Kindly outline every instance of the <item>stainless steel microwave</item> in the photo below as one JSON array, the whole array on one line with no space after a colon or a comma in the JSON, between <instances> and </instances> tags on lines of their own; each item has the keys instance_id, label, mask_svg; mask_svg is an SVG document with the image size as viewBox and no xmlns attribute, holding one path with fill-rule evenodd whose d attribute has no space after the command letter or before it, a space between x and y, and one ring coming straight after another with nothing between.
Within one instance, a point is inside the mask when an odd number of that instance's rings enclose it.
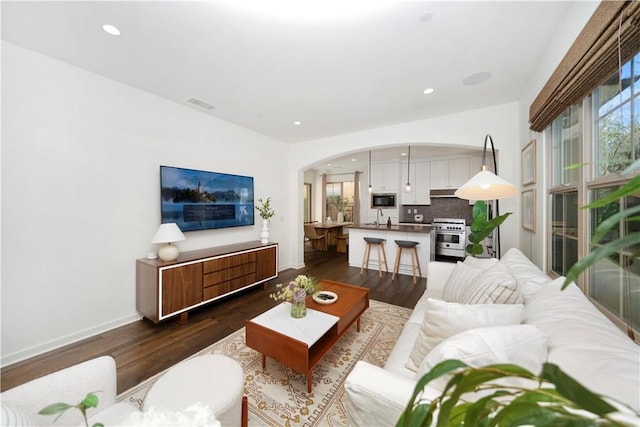
<instances>
[{"instance_id":1,"label":"stainless steel microwave","mask_svg":"<svg viewBox=\"0 0 640 427\"><path fill-rule=\"evenodd\" d=\"M371 208L396 208L396 193L372 193L371 198Z\"/></svg>"}]
</instances>

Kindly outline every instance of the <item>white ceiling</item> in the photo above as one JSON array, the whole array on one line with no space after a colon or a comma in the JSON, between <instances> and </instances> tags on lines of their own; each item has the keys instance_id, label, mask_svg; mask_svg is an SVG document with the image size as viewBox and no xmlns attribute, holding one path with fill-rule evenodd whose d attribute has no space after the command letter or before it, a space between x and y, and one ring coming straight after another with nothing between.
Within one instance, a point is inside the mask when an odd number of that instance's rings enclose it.
<instances>
[{"instance_id":1,"label":"white ceiling","mask_svg":"<svg viewBox=\"0 0 640 427\"><path fill-rule=\"evenodd\" d=\"M565 17L568 2L552 1L426 1L396 2L373 11L348 17L324 18L314 12L292 19L235 7L243 0L230 1L66 2L2 2L2 39L72 64L283 141L296 142L458 112L517 100L536 63ZM479 84L463 84L465 78L479 72L490 72L492 78ZM122 30L119 37L110 36L100 28L108 22ZM187 103L193 97L216 107L210 111ZM436 89L430 96L422 93L427 86ZM295 3L309 6L310 1ZM342 0L344 6L354 0ZM320 5L333 3L325 0Z\"/></svg>"}]
</instances>

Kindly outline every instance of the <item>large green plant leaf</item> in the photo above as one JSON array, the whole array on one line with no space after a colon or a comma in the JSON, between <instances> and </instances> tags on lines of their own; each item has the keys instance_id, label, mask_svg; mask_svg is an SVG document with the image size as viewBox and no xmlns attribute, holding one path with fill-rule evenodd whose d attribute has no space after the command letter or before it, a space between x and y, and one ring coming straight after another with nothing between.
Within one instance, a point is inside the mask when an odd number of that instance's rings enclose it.
<instances>
[{"instance_id":1,"label":"large green plant leaf","mask_svg":"<svg viewBox=\"0 0 640 427\"><path fill-rule=\"evenodd\" d=\"M470 230L471 232L468 237L468 244L466 247L466 252L474 256L482 254L484 251L481 243L493 232L495 228L499 227L512 213L510 212L500 215L489 220L487 218L487 206L485 201L480 200L475 202L472 211L472 222L470 225Z\"/></svg>"},{"instance_id":2,"label":"large green plant leaf","mask_svg":"<svg viewBox=\"0 0 640 427\"><path fill-rule=\"evenodd\" d=\"M599 395L590 391L564 372L556 365L545 363L541 374L537 376L523 368L512 364L500 364L477 368L472 368L457 360L447 360L435 366L433 370L419 380L411 400L398 422L397 426L431 426L435 416L433 425L445 427L471 426L476 427L507 426L575 426L579 427L596 426L623 426L608 416L617 410ZM441 395L431 401L421 401L420 396L424 387L429 381L447 374L452 376ZM527 378L538 387L504 386L495 381L507 377ZM462 396L479 392L486 393L472 402L462 400ZM634 411L635 417L640 417L638 413Z\"/></svg>"},{"instance_id":3,"label":"large green plant leaf","mask_svg":"<svg viewBox=\"0 0 640 427\"><path fill-rule=\"evenodd\" d=\"M60 403L56 403L49 405L38 412L38 414L43 415L50 415L62 413L71 408L75 407L74 405L58 402Z\"/></svg>"},{"instance_id":4,"label":"large green plant leaf","mask_svg":"<svg viewBox=\"0 0 640 427\"><path fill-rule=\"evenodd\" d=\"M549 382L554 384L558 393L575 403L578 408L585 408L597 415L602 416L616 411L616 408L604 400L598 395L592 392L578 382L570 376L565 373L556 365L549 363L544 363L540 377Z\"/></svg>"},{"instance_id":5,"label":"large green plant leaf","mask_svg":"<svg viewBox=\"0 0 640 427\"><path fill-rule=\"evenodd\" d=\"M426 374L418 380L408 405L401 415L396 425L399 427L404 426L411 427L426 425L431 426L432 414L431 406L420 403L419 398L425 386L431 381L458 369L468 366L459 360L446 360L436 365ZM424 410L425 406L428 410Z\"/></svg>"},{"instance_id":6,"label":"large green plant leaf","mask_svg":"<svg viewBox=\"0 0 640 427\"><path fill-rule=\"evenodd\" d=\"M599 261L612 255L626 248L631 247L640 243L640 233L635 232L603 245L595 247L588 255L574 264L567 273L562 289L566 288L570 283L574 281L586 270L593 266ZM582 207L584 209L591 209L604 207L617 202L620 198L633 195L637 196L640 192L640 175L637 175L624 185L615 191L603 198ZM594 233L593 239L593 244L597 244L608 232L619 224L625 218L630 221L639 221L638 217L631 216L640 212L640 206L635 206L619 212L604 220L598 227ZM637 166L640 162L636 161L627 170ZM638 252L632 255L636 256Z\"/></svg>"},{"instance_id":7,"label":"large green plant leaf","mask_svg":"<svg viewBox=\"0 0 640 427\"><path fill-rule=\"evenodd\" d=\"M624 185L608 195L598 200L586 205L581 208L586 209L591 209L605 206L611 203L615 202L619 199L626 196L635 195L640 192L640 174L630 180Z\"/></svg>"},{"instance_id":8,"label":"large green plant leaf","mask_svg":"<svg viewBox=\"0 0 640 427\"><path fill-rule=\"evenodd\" d=\"M597 227L595 232L592 238L592 244L595 244L601 240L608 232L619 224L621 220L624 220L625 218L640 212L640 205L626 209L607 218ZM632 217L628 219L634 221L639 221L639 218Z\"/></svg>"},{"instance_id":9,"label":"large green plant leaf","mask_svg":"<svg viewBox=\"0 0 640 427\"><path fill-rule=\"evenodd\" d=\"M575 281L580 274L601 260L625 248L635 245L640 244L640 233L632 233L622 238L618 239L596 248L585 257L574 264L567 273L565 280L561 289L565 289L571 282Z\"/></svg>"},{"instance_id":10,"label":"large green plant leaf","mask_svg":"<svg viewBox=\"0 0 640 427\"><path fill-rule=\"evenodd\" d=\"M541 427L554 426L562 426L589 427L598 425L595 421L572 414L558 407L542 406L528 402L515 402L508 405L499 412L491 422L491 426L537 426Z\"/></svg>"},{"instance_id":11,"label":"large green plant leaf","mask_svg":"<svg viewBox=\"0 0 640 427\"><path fill-rule=\"evenodd\" d=\"M508 364L497 364L478 369L468 369L456 374L454 377L460 377L450 395L448 395L446 400L443 400L438 414L437 427L447 427L454 409L458 403L463 394L476 392L479 386L486 383L509 376L513 376L525 378L534 378L533 374L525 369L516 365Z\"/></svg>"},{"instance_id":12,"label":"large green plant leaf","mask_svg":"<svg viewBox=\"0 0 640 427\"><path fill-rule=\"evenodd\" d=\"M68 410L72 408L76 408L81 411L86 425L88 427L88 422L86 414L87 409L97 407L99 402L99 399L95 393L90 391L80 403L76 405L72 405L65 403L56 403L49 405L38 412L41 415L50 415L59 414L54 420L54 423ZM104 427L103 423L94 423L92 427Z\"/></svg>"}]
</instances>

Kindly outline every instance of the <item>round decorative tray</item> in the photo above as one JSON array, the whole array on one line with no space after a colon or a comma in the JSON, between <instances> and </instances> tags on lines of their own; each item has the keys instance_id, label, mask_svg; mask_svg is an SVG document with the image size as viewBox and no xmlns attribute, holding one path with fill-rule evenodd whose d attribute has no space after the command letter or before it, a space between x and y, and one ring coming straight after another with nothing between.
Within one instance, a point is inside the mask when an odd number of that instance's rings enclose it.
<instances>
[{"instance_id":1,"label":"round decorative tray","mask_svg":"<svg viewBox=\"0 0 640 427\"><path fill-rule=\"evenodd\" d=\"M320 291L316 293L312 295L312 297L314 301L320 304L331 304L337 301L338 297L336 293L328 291Z\"/></svg>"}]
</instances>

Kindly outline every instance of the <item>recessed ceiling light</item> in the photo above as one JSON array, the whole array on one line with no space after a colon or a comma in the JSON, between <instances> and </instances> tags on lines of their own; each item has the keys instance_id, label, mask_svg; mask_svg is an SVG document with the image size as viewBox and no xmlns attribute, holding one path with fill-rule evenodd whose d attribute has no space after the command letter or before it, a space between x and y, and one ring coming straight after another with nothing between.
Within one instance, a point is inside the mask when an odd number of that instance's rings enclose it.
<instances>
[{"instance_id":1,"label":"recessed ceiling light","mask_svg":"<svg viewBox=\"0 0 640 427\"><path fill-rule=\"evenodd\" d=\"M354 158L352 158L351 161L354 162L357 160Z\"/></svg>"},{"instance_id":2,"label":"recessed ceiling light","mask_svg":"<svg viewBox=\"0 0 640 427\"><path fill-rule=\"evenodd\" d=\"M104 24L102 27L104 31L111 35L115 36L119 36L121 34L120 30L116 27L112 25L108 24Z\"/></svg>"},{"instance_id":3,"label":"recessed ceiling light","mask_svg":"<svg viewBox=\"0 0 640 427\"><path fill-rule=\"evenodd\" d=\"M463 81L464 86L465 85L474 85L482 83L490 79L493 73L489 72L483 71L482 72L478 72L470 75L466 77Z\"/></svg>"},{"instance_id":4,"label":"recessed ceiling light","mask_svg":"<svg viewBox=\"0 0 640 427\"><path fill-rule=\"evenodd\" d=\"M402 152L401 155L401 156L405 156L408 154L406 152Z\"/></svg>"},{"instance_id":5,"label":"recessed ceiling light","mask_svg":"<svg viewBox=\"0 0 640 427\"><path fill-rule=\"evenodd\" d=\"M301 122L299 121L294 121L293 124L297 126L300 126L301 124Z\"/></svg>"},{"instance_id":6,"label":"recessed ceiling light","mask_svg":"<svg viewBox=\"0 0 640 427\"><path fill-rule=\"evenodd\" d=\"M433 88L429 88L425 89L423 93L426 94L431 94L435 91L434 90Z\"/></svg>"}]
</instances>

